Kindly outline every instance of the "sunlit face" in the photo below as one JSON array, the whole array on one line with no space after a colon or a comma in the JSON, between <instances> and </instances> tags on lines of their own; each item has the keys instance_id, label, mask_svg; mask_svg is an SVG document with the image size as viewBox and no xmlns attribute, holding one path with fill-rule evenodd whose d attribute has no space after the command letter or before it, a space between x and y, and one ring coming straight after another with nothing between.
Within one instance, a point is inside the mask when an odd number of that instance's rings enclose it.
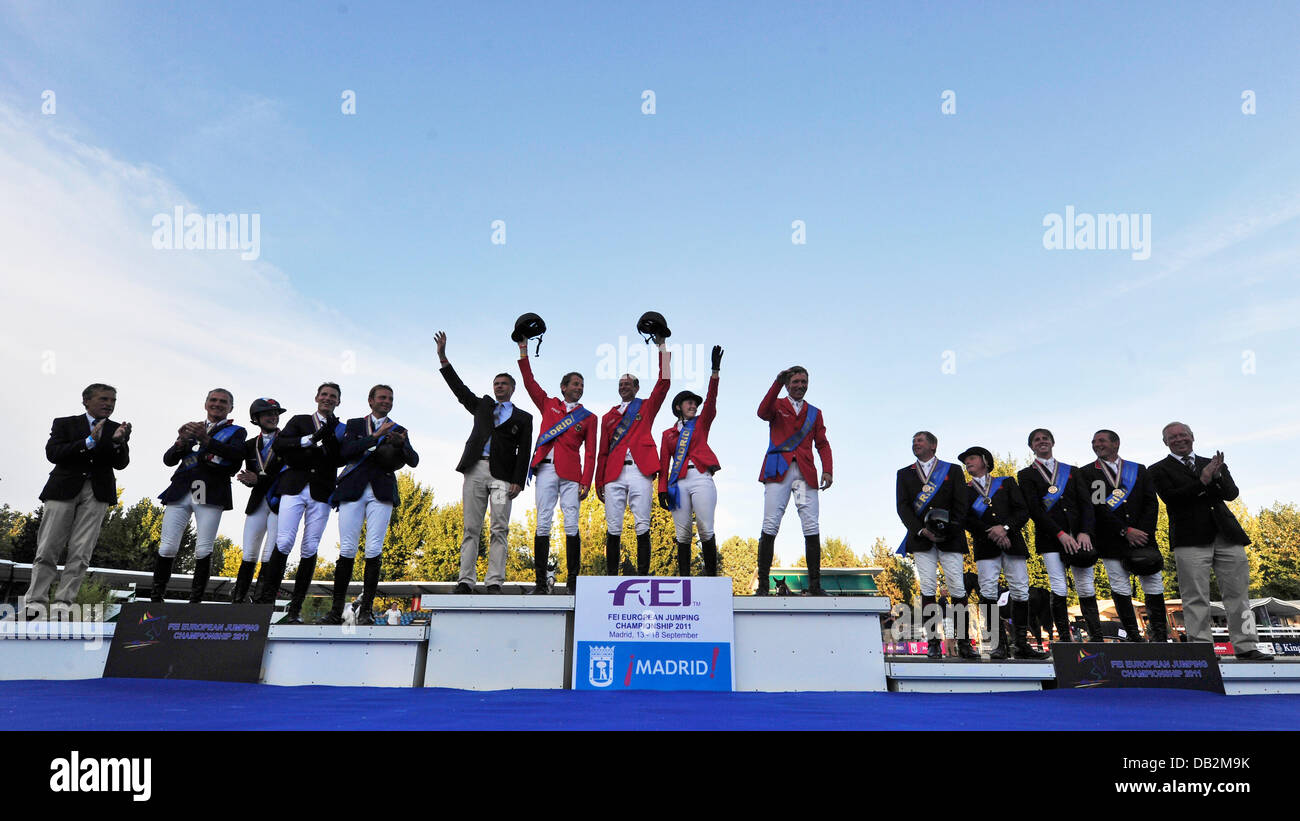
<instances>
[{"instance_id":1,"label":"sunlit face","mask_svg":"<svg viewBox=\"0 0 1300 821\"><path fill-rule=\"evenodd\" d=\"M493 394L497 402L506 402L510 400L514 391L514 383L507 377L503 375L498 375L493 382Z\"/></svg>"},{"instance_id":2,"label":"sunlit face","mask_svg":"<svg viewBox=\"0 0 1300 821\"><path fill-rule=\"evenodd\" d=\"M1100 459L1107 462L1114 462L1118 452L1119 441L1111 438L1107 433L1099 433L1095 434L1091 444L1094 452Z\"/></svg>"},{"instance_id":3,"label":"sunlit face","mask_svg":"<svg viewBox=\"0 0 1300 821\"><path fill-rule=\"evenodd\" d=\"M1030 443L1031 449L1037 457L1045 460L1052 457L1054 445L1054 441L1050 434L1043 431L1039 431L1034 434Z\"/></svg>"},{"instance_id":4,"label":"sunlit face","mask_svg":"<svg viewBox=\"0 0 1300 821\"><path fill-rule=\"evenodd\" d=\"M95 419L107 419L115 409L116 397L115 391L102 391L94 394L88 399L83 399L83 405L88 413Z\"/></svg>"},{"instance_id":5,"label":"sunlit face","mask_svg":"<svg viewBox=\"0 0 1300 821\"><path fill-rule=\"evenodd\" d=\"M376 418L381 419L386 418L391 411L393 404L393 395L391 391L385 388L380 388L375 391L373 396L368 401L373 413Z\"/></svg>"},{"instance_id":6,"label":"sunlit face","mask_svg":"<svg viewBox=\"0 0 1300 821\"><path fill-rule=\"evenodd\" d=\"M689 420L695 417L698 409L698 404L696 400L692 398L686 398L680 405L681 414L684 420Z\"/></svg>"},{"instance_id":7,"label":"sunlit face","mask_svg":"<svg viewBox=\"0 0 1300 821\"><path fill-rule=\"evenodd\" d=\"M924 434L916 434L912 441L912 452L920 462L927 462L934 456L936 449L936 445L929 440Z\"/></svg>"},{"instance_id":8,"label":"sunlit face","mask_svg":"<svg viewBox=\"0 0 1300 821\"><path fill-rule=\"evenodd\" d=\"M205 410L210 421L220 421L226 418L231 410L232 404L231 397L226 393L222 391L212 391L207 396L205 403Z\"/></svg>"},{"instance_id":9,"label":"sunlit face","mask_svg":"<svg viewBox=\"0 0 1300 821\"><path fill-rule=\"evenodd\" d=\"M323 386L319 390L315 398L317 404L318 412L323 416L328 416L340 403L340 397L338 391L331 386Z\"/></svg>"},{"instance_id":10,"label":"sunlit face","mask_svg":"<svg viewBox=\"0 0 1300 821\"><path fill-rule=\"evenodd\" d=\"M260 429L263 433L272 433L279 429L279 421L282 411L278 410L264 412L258 415L257 422Z\"/></svg>"},{"instance_id":11,"label":"sunlit face","mask_svg":"<svg viewBox=\"0 0 1300 821\"><path fill-rule=\"evenodd\" d=\"M790 377L787 386L787 391L790 398L797 401L802 400L807 391L809 379L807 373L796 373Z\"/></svg>"},{"instance_id":12,"label":"sunlit face","mask_svg":"<svg viewBox=\"0 0 1300 821\"><path fill-rule=\"evenodd\" d=\"M618 387L618 392L622 402L628 402L635 397L639 387L639 381L628 373L619 378Z\"/></svg>"},{"instance_id":13,"label":"sunlit face","mask_svg":"<svg viewBox=\"0 0 1300 821\"><path fill-rule=\"evenodd\" d=\"M560 388L565 401L572 403L577 403L582 398L584 391L584 381L582 377L578 376L574 376Z\"/></svg>"},{"instance_id":14,"label":"sunlit face","mask_svg":"<svg viewBox=\"0 0 1300 821\"><path fill-rule=\"evenodd\" d=\"M1174 425L1167 429L1164 436L1164 442L1175 455L1181 457L1186 456L1192 452L1193 448L1194 438L1189 428L1184 425Z\"/></svg>"}]
</instances>

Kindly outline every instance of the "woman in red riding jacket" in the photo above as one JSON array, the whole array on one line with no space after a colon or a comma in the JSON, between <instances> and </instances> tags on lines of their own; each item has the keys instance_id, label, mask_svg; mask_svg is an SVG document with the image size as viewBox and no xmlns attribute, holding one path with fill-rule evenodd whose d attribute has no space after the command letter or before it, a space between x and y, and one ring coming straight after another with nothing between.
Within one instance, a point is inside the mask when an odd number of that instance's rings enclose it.
<instances>
[{"instance_id":1,"label":"woman in red riding jacket","mask_svg":"<svg viewBox=\"0 0 1300 821\"><path fill-rule=\"evenodd\" d=\"M692 513L698 528L706 576L717 576L717 550L713 523L718 495L711 475L720 469L717 458L708 446L708 433L715 417L720 364L723 350L715 345L712 351L712 372L705 399L689 391L681 391L673 398L672 411L679 421L662 434L658 488L659 504L672 512L675 525L679 576L690 576L692 532Z\"/></svg>"}]
</instances>

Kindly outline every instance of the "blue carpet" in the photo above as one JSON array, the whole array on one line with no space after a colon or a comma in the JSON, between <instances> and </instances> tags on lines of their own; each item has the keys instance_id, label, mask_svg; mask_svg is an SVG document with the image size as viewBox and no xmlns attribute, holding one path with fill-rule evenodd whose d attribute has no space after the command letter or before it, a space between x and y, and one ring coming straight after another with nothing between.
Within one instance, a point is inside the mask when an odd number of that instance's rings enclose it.
<instances>
[{"instance_id":1,"label":"blue carpet","mask_svg":"<svg viewBox=\"0 0 1300 821\"><path fill-rule=\"evenodd\" d=\"M1300 695L1226 696L1179 690L1068 690L988 694L859 693L679 693L524 690L483 692L443 689L379 688L308 686L295 687L177 680L96 679L71 681L0 681L0 726L10 730L508 730L558 729L592 730L1300 730Z\"/></svg>"}]
</instances>

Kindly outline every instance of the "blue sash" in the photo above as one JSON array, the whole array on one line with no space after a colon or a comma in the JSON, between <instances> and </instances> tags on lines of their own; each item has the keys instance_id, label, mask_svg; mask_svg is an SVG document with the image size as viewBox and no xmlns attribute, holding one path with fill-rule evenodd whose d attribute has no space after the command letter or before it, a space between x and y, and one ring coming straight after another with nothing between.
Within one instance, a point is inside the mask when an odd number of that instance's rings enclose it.
<instances>
[{"instance_id":1,"label":"blue sash","mask_svg":"<svg viewBox=\"0 0 1300 821\"><path fill-rule=\"evenodd\" d=\"M681 468L686 458L695 425L696 419L692 418L691 420L684 422L673 457L667 482L668 510L675 510L679 507L680 499L680 490L678 486L678 481Z\"/></svg>"},{"instance_id":2,"label":"blue sash","mask_svg":"<svg viewBox=\"0 0 1300 821\"><path fill-rule=\"evenodd\" d=\"M1107 499L1105 503L1113 512L1125 503L1133 491L1136 481L1139 463L1125 462L1122 467L1119 479L1120 486Z\"/></svg>"},{"instance_id":3,"label":"blue sash","mask_svg":"<svg viewBox=\"0 0 1300 821\"><path fill-rule=\"evenodd\" d=\"M808 403L806 420L802 427L784 442L780 444L772 443L766 452L763 467L764 480L777 478L783 475L786 471L788 464L780 455L793 451L803 442L812 430L814 426L819 413L817 408ZM814 482L817 477L812 477Z\"/></svg>"},{"instance_id":4,"label":"blue sash","mask_svg":"<svg viewBox=\"0 0 1300 821\"><path fill-rule=\"evenodd\" d=\"M980 517L987 509L989 505L985 498L977 493L975 502L971 505L976 517ZM994 477L991 480L987 498L990 502L1002 484L1004 477Z\"/></svg>"},{"instance_id":5,"label":"blue sash","mask_svg":"<svg viewBox=\"0 0 1300 821\"><path fill-rule=\"evenodd\" d=\"M1058 463L1058 469L1056 479L1056 493L1049 492L1042 497L1042 501L1046 511L1050 511L1063 494L1067 485L1072 467L1063 463Z\"/></svg>"},{"instance_id":6,"label":"blue sash","mask_svg":"<svg viewBox=\"0 0 1300 821\"><path fill-rule=\"evenodd\" d=\"M573 426L592 416L592 412L583 407L576 407L559 420L550 428L538 437L534 451L534 457L539 450ZM531 465L526 479L530 480L534 474L534 470Z\"/></svg>"},{"instance_id":7,"label":"blue sash","mask_svg":"<svg viewBox=\"0 0 1300 821\"><path fill-rule=\"evenodd\" d=\"M921 490L912 503L915 513L919 517L932 500L935 494L942 485L952 464L938 460L930 476L929 480L924 483ZM896 552L897 555L904 555L906 551L906 546L911 536L908 532Z\"/></svg>"},{"instance_id":8,"label":"blue sash","mask_svg":"<svg viewBox=\"0 0 1300 821\"><path fill-rule=\"evenodd\" d=\"M387 437L387 433L385 435L378 438L376 445L363 453L359 459L347 465L339 476L336 484L362 464ZM392 430L398 431L405 430L394 421ZM346 430L346 425L339 426ZM391 417L386 420L392 422Z\"/></svg>"},{"instance_id":9,"label":"blue sash","mask_svg":"<svg viewBox=\"0 0 1300 821\"><path fill-rule=\"evenodd\" d=\"M612 453L621 440L626 434L637 417L643 400L639 398L635 398L630 400L619 424L616 428L610 442L608 449L608 453Z\"/></svg>"},{"instance_id":10,"label":"blue sash","mask_svg":"<svg viewBox=\"0 0 1300 821\"><path fill-rule=\"evenodd\" d=\"M229 464L228 460L214 453L203 453L191 451L182 461L182 470L187 471L194 469L203 458L215 465ZM228 423L218 428L216 432L211 434L211 439L224 443L228 442L240 428L232 423Z\"/></svg>"},{"instance_id":11,"label":"blue sash","mask_svg":"<svg viewBox=\"0 0 1300 821\"><path fill-rule=\"evenodd\" d=\"M264 447L260 449L260 454L263 467L268 463L269 458L276 435L274 434L268 438Z\"/></svg>"},{"instance_id":12,"label":"blue sash","mask_svg":"<svg viewBox=\"0 0 1300 821\"><path fill-rule=\"evenodd\" d=\"M280 500L280 496L278 492L278 485L280 477L289 467L287 464L283 464L267 490L265 499L269 508L278 513L277 506Z\"/></svg>"}]
</instances>

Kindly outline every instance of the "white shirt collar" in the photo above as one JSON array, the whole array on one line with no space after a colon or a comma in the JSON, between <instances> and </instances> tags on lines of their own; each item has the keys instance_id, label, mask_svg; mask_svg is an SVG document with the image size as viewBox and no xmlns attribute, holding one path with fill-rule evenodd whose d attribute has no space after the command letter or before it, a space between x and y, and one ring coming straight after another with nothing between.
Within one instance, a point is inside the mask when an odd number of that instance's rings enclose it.
<instances>
[{"instance_id":1,"label":"white shirt collar","mask_svg":"<svg viewBox=\"0 0 1300 821\"><path fill-rule=\"evenodd\" d=\"M1110 468L1112 472L1118 473L1122 459L1117 457L1117 459L1112 462L1103 460L1104 463Z\"/></svg>"},{"instance_id":2,"label":"white shirt collar","mask_svg":"<svg viewBox=\"0 0 1300 821\"><path fill-rule=\"evenodd\" d=\"M1057 461L1053 456L1046 459L1035 457L1036 461L1041 464L1050 471L1054 469Z\"/></svg>"},{"instance_id":3,"label":"white shirt collar","mask_svg":"<svg viewBox=\"0 0 1300 821\"><path fill-rule=\"evenodd\" d=\"M373 427L377 428L383 424L387 419L387 417L377 417L371 413L370 418Z\"/></svg>"},{"instance_id":4,"label":"white shirt collar","mask_svg":"<svg viewBox=\"0 0 1300 821\"><path fill-rule=\"evenodd\" d=\"M630 403L628 402L621 402L618 407L620 414L625 413L626 409Z\"/></svg>"},{"instance_id":5,"label":"white shirt collar","mask_svg":"<svg viewBox=\"0 0 1300 821\"><path fill-rule=\"evenodd\" d=\"M918 460L917 464L919 464L927 480L933 470L935 465L937 462L937 454L927 462L922 463Z\"/></svg>"},{"instance_id":6,"label":"white shirt collar","mask_svg":"<svg viewBox=\"0 0 1300 821\"><path fill-rule=\"evenodd\" d=\"M800 413L804 404L804 400L799 400L789 399L796 415Z\"/></svg>"},{"instance_id":7,"label":"white shirt collar","mask_svg":"<svg viewBox=\"0 0 1300 821\"><path fill-rule=\"evenodd\" d=\"M1193 460L1193 465L1196 459L1196 455L1194 451L1188 453L1186 457L1179 456L1171 451L1170 454L1173 458L1183 463L1188 456Z\"/></svg>"},{"instance_id":8,"label":"white shirt collar","mask_svg":"<svg viewBox=\"0 0 1300 821\"><path fill-rule=\"evenodd\" d=\"M571 411L581 403L573 403L563 400L565 406L566 412Z\"/></svg>"}]
</instances>

